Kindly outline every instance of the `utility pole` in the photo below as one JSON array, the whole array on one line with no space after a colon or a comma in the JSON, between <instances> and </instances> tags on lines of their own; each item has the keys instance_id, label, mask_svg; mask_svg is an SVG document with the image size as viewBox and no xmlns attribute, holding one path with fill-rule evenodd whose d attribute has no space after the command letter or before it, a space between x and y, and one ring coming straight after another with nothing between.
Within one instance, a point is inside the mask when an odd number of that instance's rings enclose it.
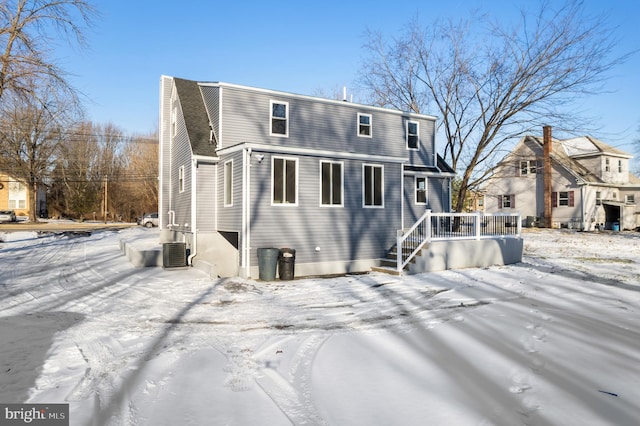
<instances>
[{"instance_id":1,"label":"utility pole","mask_svg":"<svg viewBox=\"0 0 640 426\"><path fill-rule=\"evenodd\" d=\"M104 213L103 215L105 225L107 221L108 205L108 176L105 176L104 181Z\"/></svg>"}]
</instances>

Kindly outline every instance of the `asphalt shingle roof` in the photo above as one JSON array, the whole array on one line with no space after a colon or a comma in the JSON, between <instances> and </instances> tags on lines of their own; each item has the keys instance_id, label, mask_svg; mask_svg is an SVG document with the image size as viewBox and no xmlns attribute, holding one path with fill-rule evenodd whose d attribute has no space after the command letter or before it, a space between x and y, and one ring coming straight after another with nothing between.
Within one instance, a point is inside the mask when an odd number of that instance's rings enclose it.
<instances>
[{"instance_id":1,"label":"asphalt shingle roof","mask_svg":"<svg viewBox=\"0 0 640 426\"><path fill-rule=\"evenodd\" d=\"M210 121L205 106L201 91L197 82L178 78L174 78L174 81L177 93L181 105L186 127L192 149L193 155L212 156L216 156L217 141L214 138L211 142L209 137L212 137L211 130L209 126Z\"/></svg>"}]
</instances>

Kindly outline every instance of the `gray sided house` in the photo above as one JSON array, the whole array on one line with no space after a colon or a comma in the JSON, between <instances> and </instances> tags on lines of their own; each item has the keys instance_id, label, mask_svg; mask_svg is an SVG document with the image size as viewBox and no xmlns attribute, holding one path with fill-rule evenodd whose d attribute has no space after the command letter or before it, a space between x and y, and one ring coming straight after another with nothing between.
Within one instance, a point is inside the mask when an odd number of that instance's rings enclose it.
<instances>
[{"instance_id":1,"label":"gray sided house","mask_svg":"<svg viewBox=\"0 0 640 426\"><path fill-rule=\"evenodd\" d=\"M297 276L333 274L366 271L378 264L395 242L398 230L409 227L428 209L438 212L449 211L452 170L438 157L435 147L435 118L376 107L223 83L198 82L163 76L160 87L160 182L159 215L163 241L186 242L189 255L188 263L217 276L258 277L258 248L291 248L296 250L295 271Z\"/></svg>"},{"instance_id":2,"label":"gray sided house","mask_svg":"<svg viewBox=\"0 0 640 426\"><path fill-rule=\"evenodd\" d=\"M554 139L549 136L548 154L550 167L549 184L545 192L545 139L539 137L527 136L521 139L511 153L507 155L485 187L485 206L487 212L498 212L519 211L528 226L544 224L546 218L552 227L565 227L584 230L607 229L634 229L640 226L640 209L638 205L640 194L640 180L629 171L629 161L633 156L589 136L579 137L563 140ZM545 200L547 204L547 211L545 215Z\"/></svg>"}]
</instances>

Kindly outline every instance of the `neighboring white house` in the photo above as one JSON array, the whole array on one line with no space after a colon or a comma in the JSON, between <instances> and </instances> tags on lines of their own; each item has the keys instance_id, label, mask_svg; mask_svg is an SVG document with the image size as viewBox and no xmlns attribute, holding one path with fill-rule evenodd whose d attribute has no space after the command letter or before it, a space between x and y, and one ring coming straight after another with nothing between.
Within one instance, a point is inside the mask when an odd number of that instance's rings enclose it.
<instances>
[{"instance_id":1,"label":"neighboring white house","mask_svg":"<svg viewBox=\"0 0 640 426\"><path fill-rule=\"evenodd\" d=\"M567 227L584 230L607 229L634 229L640 226L640 210L637 203L640 199L640 179L629 171L631 155L589 136L560 140L551 138L549 129L549 152L550 170L548 188L545 192L544 175L545 154L543 137L524 136L511 152L502 161L494 174L484 187L486 212L520 211L526 226L543 223L546 218L553 227ZM549 202L547 208L549 212L545 215L545 198Z\"/></svg>"}]
</instances>

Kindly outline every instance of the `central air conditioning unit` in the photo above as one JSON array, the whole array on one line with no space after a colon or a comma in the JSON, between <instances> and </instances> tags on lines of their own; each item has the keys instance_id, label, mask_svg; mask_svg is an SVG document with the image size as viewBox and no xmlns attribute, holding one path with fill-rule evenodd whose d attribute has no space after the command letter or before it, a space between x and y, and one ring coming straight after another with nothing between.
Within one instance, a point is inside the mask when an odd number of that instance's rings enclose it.
<instances>
[{"instance_id":1,"label":"central air conditioning unit","mask_svg":"<svg viewBox=\"0 0 640 426\"><path fill-rule=\"evenodd\" d=\"M167 269L178 268L187 268L186 243L182 242L173 242L169 243L163 243L163 268Z\"/></svg>"}]
</instances>

